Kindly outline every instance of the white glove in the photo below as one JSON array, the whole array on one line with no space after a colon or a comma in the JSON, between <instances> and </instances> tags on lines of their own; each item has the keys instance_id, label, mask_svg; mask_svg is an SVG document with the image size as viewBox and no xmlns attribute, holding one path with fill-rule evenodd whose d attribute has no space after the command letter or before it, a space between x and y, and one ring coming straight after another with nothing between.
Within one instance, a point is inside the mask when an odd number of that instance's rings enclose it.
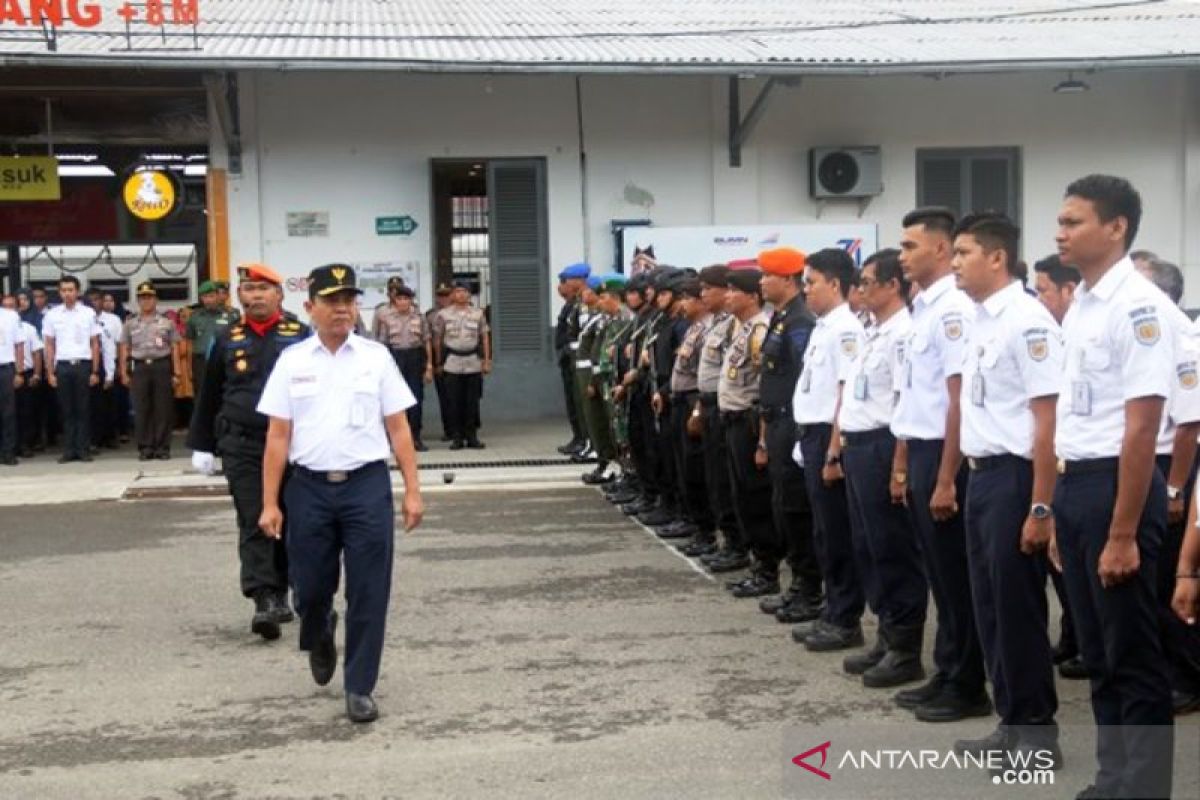
<instances>
[{"instance_id":1,"label":"white glove","mask_svg":"<svg viewBox=\"0 0 1200 800\"><path fill-rule=\"evenodd\" d=\"M213 453L201 451L194 451L192 455L192 467L199 473L208 476L215 474L215 457Z\"/></svg>"}]
</instances>

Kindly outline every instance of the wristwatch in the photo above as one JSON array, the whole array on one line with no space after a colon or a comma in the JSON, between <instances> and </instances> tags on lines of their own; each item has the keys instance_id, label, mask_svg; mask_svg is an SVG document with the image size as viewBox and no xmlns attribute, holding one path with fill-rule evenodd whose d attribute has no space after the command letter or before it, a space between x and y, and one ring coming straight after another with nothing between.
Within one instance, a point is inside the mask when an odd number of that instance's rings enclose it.
<instances>
[{"instance_id":1,"label":"wristwatch","mask_svg":"<svg viewBox=\"0 0 1200 800\"><path fill-rule=\"evenodd\" d=\"M840 455L828 454L825 460L825 465L830 466L836 465L840 465L841 461Z\"/></svg>"},{"instance_id":2,"label":"wristwatch","mask_svg":"<svg viewBox=\"0 0 1200 800\"><path fill-rule=\"evenodd\" d=\"M1037 520L1041 520L1048 519L1053 516L1053 512L1052 507L1044 503L1034 503L1031 507L1030 512L1030 516Z\"/></svg>"},{"instance_id":3,"label":"wristwatch","mask_svg":"<svg viewBox=\"0 0 1200 800\"><path fill-rule=\"evenodd\" d=\"M892 475L892 480L899 484L904 485L907 481L907 472L903 471L894 471Z\"/></svg>"},{"instance_id":4,"label":"wristwatch","mask_svg":"<svg viewBox=\"0 0 1200 800\"><path fill-rule=\"evenodd\" d=\"M1179 500L1182 495L1182 489L1168 485L1166 488L1167 497L1169 501Z\"/></svg>"}]
</instances>

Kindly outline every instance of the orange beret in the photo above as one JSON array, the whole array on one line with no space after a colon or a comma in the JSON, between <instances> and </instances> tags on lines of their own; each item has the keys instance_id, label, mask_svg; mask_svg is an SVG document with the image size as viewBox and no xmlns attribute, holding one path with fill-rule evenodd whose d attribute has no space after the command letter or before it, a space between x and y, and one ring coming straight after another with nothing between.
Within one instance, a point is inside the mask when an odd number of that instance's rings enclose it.
<instances>
[{"instance_id":1,"label":"orange beret","mask_svg":"<svg viewBox=\"0 0 1200 800\"><path fill-rule=\"evenodd\" d=\"M796 249L788 247L783 247L761 252L756 260L764 273L779 276L792 276L800 273L805 269L806 257L804 253Z\"/></svg>"},{"instance_id":2,"label":"orange beret","mask_svg":"<svg viewBox=\"0 0 1200 800\"><path fill-rule=\"evenodd\" d=\"M265 281L282 287L284 282L283 278L273 269L261 263L246 263L238 266L237 271L240 279L246 281Z\"/></svg>"}]
</instances>

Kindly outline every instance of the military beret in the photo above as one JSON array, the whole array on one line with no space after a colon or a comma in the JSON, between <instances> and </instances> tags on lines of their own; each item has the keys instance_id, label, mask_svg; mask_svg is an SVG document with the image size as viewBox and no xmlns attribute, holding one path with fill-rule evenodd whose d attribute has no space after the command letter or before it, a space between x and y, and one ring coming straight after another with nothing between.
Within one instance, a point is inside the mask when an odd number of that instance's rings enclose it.
<instances>
[{"instance_id":1,"label":"military beret","mask_svg":"<svg viewBox=\"0 0 1200 800\"><path fill-rule=\"evenodd\" d=\"M727 286L748 293L753 293L757 294L761 293L760 281L761 279L761 271L753 269L740 269L736 270L730 270L726 278Z\"/></svg>"},{"instance_id":2,"label":"military beret","mask_svg":"<svg viewBox=\"0 0 1200 800\"><path fill-rule=\"evenodd\" d=\"M796 249L788 247L782 247L764 251L758 254L757 262L763 273L778 276L792 276L803 272L805 266L806 258L804 253Z\"/></svg>"},{"instance_id":3,"label":"military beret","mask_svg":"<svg viewBox=\"0 0 1200 800\"><path fill-rule=\"evenodd\" d=\"M625 275L618 273L611 273L600 277L601 285L599 291L606 293L620 293L627 289L630 282Z\"/></svg>"},{"instance_id":4,"label":"military beret","mask_svg":"<svg viewBox=\"0 0 1200 800\"><path fill-rule=\"evenodd\" d=\"M603 281L599 275L588 275L586 278L586 284L588 288L595 292L600 290Z\"/></svg>"},{"instance_id":5,"label":"military beret","mask_svg":"<svg viewBox=\"0 0 1200 800\"><path fill-rule=\"evenodd\" d=\"M589 277L591 273L591 267L586 263L581 262L568 266L559 272L558 277L561 280L578 279L585 279Z\"/></svg>"},{"instance_id":6,"label":"military beret","mask_svg":"<svg viewBox=\"0 0 1200 800\"><path fill-rule=\"evenodd\" d=\"M199 284L197 291L199 295L214 293L217 291L216 284L210 280L209 281L205 281Z\"/></svg>"},{"instance_id":7,"label":"military beret","mask_svg":"<svg viewBox=\"0 0 1200 800\"><path fill-rule=\"evenodd\" d=\"M229 286L228 282L223 280L215 281L215 286L218 291L223 290L228 290Z\"/></svg>"},{"instance_id":8,"label":"military beret","mask_svg":"<svg viewBox=\"0 0 1200 800\"><path fill-rule=\"evenodd\" d=\"M725 265L717 265L707 266L699 272L699 278L702 284L711 286L724 288L729 270Z\"/></svg>"}]
</instances>

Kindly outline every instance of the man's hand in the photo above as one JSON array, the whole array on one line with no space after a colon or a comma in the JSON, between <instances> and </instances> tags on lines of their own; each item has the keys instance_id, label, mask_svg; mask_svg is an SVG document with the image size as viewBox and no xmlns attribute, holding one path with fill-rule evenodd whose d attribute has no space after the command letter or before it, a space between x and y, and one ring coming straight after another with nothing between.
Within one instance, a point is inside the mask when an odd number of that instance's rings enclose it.
<instances>
[{"instance_id":1,"label":"man's hand","mask_svg":"<svg viewBox=\"0 0 1200 800\"><path fill-rule=\"evenodd\" d=\"M840 481L844 480L844 473L840 464L824 464L822 471L822 478L825 485L829 487Z\"/></svg>"},{"instance_id":2,"label":"man's hand","mask_svg":"<svg viewBox=\"0 0 1200 800\"><path fill-rule=\"evenodd\" d=\"M191 459L193 468L199 473L208 476L215 474L215 457L213 453L201 451L194 451Z\"/></svg>"},{"instance_id":3,"label":"man's hand","mask_svg":"<svg viewBox=\"0 0 1200 800\"><path fill-rule=\"evenodd\" d=\"M1121 536L1114 537L1110 531L1108 540L1099 558L1098 573L1103 588L1112 588L1127 581L1137 573L1140 563L1140 558L1135 535Z\"/></svg>"},{"instance_id":4,"label":"man's hand","mask_svg":"<svg viewBox=\"0 0 1200 800\"><path fill-rule=\"evenodd\" d=\"M104 381L103 388L106 391L111 390L113 386L113 380L110 378L108 378Z\"/></svg>"},{"instance_id":5,"label":"man's hand","mask_svg":"<svg viewBox=\"0 0 1200 800\"><path fill-rule=\"evenodd\" d=\"M422 521L424 509L422 500L418 491L412 490L406 490L402 502L402 514L405 532L409 532L416 528Z\"/></svg>"},{"instance_id":6,"label":"man's hand","mask_svg":"<svg viewBox=\"0 0 1200 800\"><path fill-rule=\"evenodd\" d=\"M959 508L956 498L956 487L953 481L943 483L939 482L935 488L929 505L932 516L937 521L945 521L950 519L958 512Z\"/></svg>"},{"instance_id":7,"label":"man's hand","mask_svg":"<svg viewBox=\"0 0 1200 800\"><path fill-rule=\"evenodd\" d=\"M1060 574L1063 572L1063 567L1057 539L1056 531L1053 532L1047 548L1047 557L1054 570Z\"/></svg>"},{"instance_id":8,"label":"man's hand","mask_svg":"<svg viewBox=\"0 0 1200 800\"><path fill-rule=\"evenodd\" d=\"M653 412L657 415L661 415L664 407L664 401L661 393L656 392L651 399L651 404Z\"/></svg>"},{"instance_id":9,"label":"man's hand","mask_svg":"<svg viewBox=\"0 0 1200 800\"><path fill-rule=\"evenodd\" d=\"M126 386L130 386L130 381L128 372L123 369L118 372L118 379L121 384Z\"/></svg>"},{"instance_id":10,"label":"man's hand","mask_svg":"<svg viewBox=\"0 0 1200 800\"><path fill-rule=\"evenodd\" d=\"M704 418L698 410L690 414L686 423L686 431L689 437L693 439L701 439L704 431Z\"/></svg>"},{"instance_id":11,"label":"man's hand","mask_svg":"<svg viewBox=\"0 0 1200 800\"><path fill-rule=\"evenodd\" d=\"M277 506L265 507L260 517L258 524L264 535L273 539L280 539L282 535L283 525L283 515L281 509Z\"/></svg>"},{"instance_id":12,"label":"man's hand","mask_svg":"<svg viewBox=\"0 0 1200 800\"><path fill-rule=\"evenodd\" d=\"M1197 624L1197 618L1200 614L1200 578L1193 577L1189 578L1181 578L1177 577L1175 590L1171 604L1172 608L1180 619L1187 624L1193 626Z\"/></svg>"},{"instance_id":13,"label":"man's hand","mask_svg":"<svg viewBox=\"0 0 1200 800\"><path fill-rule=\"evenodd\" d=\"M893 472L889 481L889 490L892 503L899 505L907 505L906 483L896 479L896 472Z\"/></svg>"},{"instance_id":14,"label":"man's hand","mask_svg":"<svg viewBox=\"0 0 1200 800\"><path fill-rule=\"evenodd\" d=\"M20 372L16 372L14 376L14 388L19 389L24 386L24 377Z\"/></svg>"},{"instance_id":15,"label":"man's hand","mask_svg":"<svg viewBox=\"0 0 1200 800\"><path fill-rule=\"evenodd\" d=\"M766 469L769 460L768 455L768 451L765 444L760 443L755 451L754 458L755 465L758 470Z\"/></svg>"},{"instance_id":16,"label":"man's hand","mask_svg":"<svg viewBox=\"0 0 1200 800\"><path fill-rule=\"evenodd\" d=\"M484 375L492 373L492 363L491 359L485 359L482 364L482 371Z\"/></svg>"},{"instance_id":17,"label":"man's hand","mask_svg":"<svg viewBox=\"0 0 1200 800\"><path fill-rule=\"evenodd\" d=\"M51 388L57 388L58 384L56 373L52 371L48 374L47 379L48 383Z\"/></svg>"},{"instance_id":18,"label":"man's hand","mask_svg":"<svg viewBox=\"0 0 1200 800\"><path fill-rule=\"evenodd\" d=\"M624 402L625 394L625 389L624 385L618 384L613 391L612 398L615 403L620 403Z\"/></svg>"},{"instance_id":19,"label":"man's hand","mask_svg":"<svg viewBox=\"0 0 1200 800\"><path fill-rule=\"evenodd\" d=\"M1027 516L1023 526L1020 542L1020 551L1026 555L1032 555L1038 551L1047 548L1055 536L1055 528L1053 516L1042 519L1036 519L1032 516Z\"/></svg>"},{"instance_id":20,"label":"man's hand","mask_svg":"<svg viewBox=\"0 0 1200 800\"><path fill-rule=\"evenodd\" d=\"M596 387L589 383L586 387L586 394L589 399L593 399L597 396Z\"/></svg>"},{"instance_id":21,"label":"man's hand","mask_svg":"<svg viewBox=\"0 0 1200 800\"><path fill-rule=\"evenodd\" d=\"M42 380L41 376L35 373L35 374L31 376L29 383L30 387L36 387L40 384Z\"/></svg>"},{"instance_id":22,"label":"man's hand","mask_svg":"<svg viewBox=\"0 0 1200 800\"><path fill-rule=\"evenodd\" d=\"M432 383L434 379L434 371L432 366L427 366L423 376L423 382L427 384Z\"/></svg>"},{"instance_id":23,"label":"man's hand","mask_svg":"<svg viewBox=\"0 0 1200 800\"><path fill-rule=\"evenodd\" d=\"M89 381L88 382L90 387L94 387L98 385L100 381L99 377L96 373L92 373L89 377Z\"/></svg>"}]
</instances>

